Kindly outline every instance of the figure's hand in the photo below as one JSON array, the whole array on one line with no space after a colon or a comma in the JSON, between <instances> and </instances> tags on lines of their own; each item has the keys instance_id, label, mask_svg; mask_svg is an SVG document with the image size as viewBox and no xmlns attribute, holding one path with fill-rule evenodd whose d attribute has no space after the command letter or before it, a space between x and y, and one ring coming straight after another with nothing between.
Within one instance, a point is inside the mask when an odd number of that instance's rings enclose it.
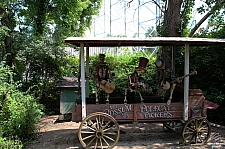
<instances>
[{"instance_id":1,"label":"figure's hand","mask_svg":"<svg viewBox=\"0 0 225 149\"><path fill-rule=\"evenodd\" d=\"M153 92L153 91L151 87L149 89L150 94L151 93Z\"/></svg>"},{"instance_id":2,"label":"figure's hand","mask_svg":"<svg viewBox=\"0 0 225 149\"><path fill-rule=\"evenodd\" d=\"M100 87L100 84L98 83L95 84L97 85L95 86Z\"/></svg>"},{"instance_id":3,"label":"figure's hand","mask_svg":"<svg viewBox=\"0 0 225 149\"><path fill-rule=\"evenodd\" d=\"M139 83L133 83L132 87L133 86L139 86Z\"/></svg>"},{"instance_id":4,"label":"figure's hand","mask_svg":"<svg viewBox=\"0 0 225 149\"><path fill-rule=\"evenodd\" d=\"M110 85L110 83L108 82L103 86L109 87Z\"/></svg>"},{"instance_id":5,"label":"figure's hand","mask_svg":"<svg viewBox=\"0 0 225 149\"><path fill-rule=\"evenodd\" d=\"M138 86L143 86L145 89L146 85L142 82L138 82Z\"/></svg>"}]
</instances>

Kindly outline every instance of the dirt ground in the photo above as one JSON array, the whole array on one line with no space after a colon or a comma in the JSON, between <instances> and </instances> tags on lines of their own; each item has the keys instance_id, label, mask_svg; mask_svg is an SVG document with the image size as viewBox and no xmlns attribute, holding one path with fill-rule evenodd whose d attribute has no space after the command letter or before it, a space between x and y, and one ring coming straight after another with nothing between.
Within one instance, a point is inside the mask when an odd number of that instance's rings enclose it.
<instances>
[{"instance_id":1,"label":"dirt ground","mask_svg":"<svg viewBox=\"0 0 225 149\"><path fill-rule=\"evenodd\" d=\"M225 131L224 127L218 127L212 126L211 135L210 139L209 139L207 144L201 146L193 145L188 146L182 145L182 140L181 135L179 132L168 130L163 127L162 123L135 123L131 124L126 124L120 125L120 129L125 133L120 134L120 138L117 144L113 149L158 149L156 148L165 149L206 149L225 148ZM40 126L40 130L38 133L38 138L26 147L26 149L73 149L78 148L82 149L83 148L80 143L78 139L77 133L79 128L80 123L71 122L67 122L55 123L58 118L58 114L57 116L47 116L42 118ZM219 139L216 144L213 137L218 135Z\"/></svg>"}]
</instances>

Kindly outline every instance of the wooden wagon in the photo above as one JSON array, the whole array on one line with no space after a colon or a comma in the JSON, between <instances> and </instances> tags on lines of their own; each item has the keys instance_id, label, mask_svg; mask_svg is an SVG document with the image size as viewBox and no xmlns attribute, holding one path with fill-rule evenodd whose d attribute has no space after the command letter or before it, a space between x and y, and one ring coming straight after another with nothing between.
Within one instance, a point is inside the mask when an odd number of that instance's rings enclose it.
<instances>
[{"instance_id":1,"label":"wooden wagon","mask_svg":"<svg viewBox=\"0 0 225 149\"><path fill-rule=\"evenodd\" d=\"M81 122L78 132L78 137L81 143L84 148L113 148L119 140L120 132L119 124L124 123L141 122L139 123L162 122L167 129L180 130L182 133L182 138L185 143L204 143L209 139L211 131L210 124L207 119L207 113L208 103L200 89L189 89L189 77L184 77L184 85L182 86L177 85L174 89L172 102L168 104L167 102L171 97L165 97L163 98L155 96L150 97L143 103L123 104L123 96L119 102L112 101L107 104L91 104L87 103L86 96L87 91L85 87L87 80L85 83L84 57L86 49L86 58L88 59L89 47L110 47L143 46L169 46L176 45L185 46L185 58L184 75L189 74L189 45L213 45L218 44L225 45L225 40L221 39L190 38L162 37L154 37L146 39L110 38L84 38L70 37L65 40L66 42L80 47L81 79L81 90L82 100L81 104L77 104L72 107L72 120L76 122ZM88 61L87 59L86 68L86 73L88 73Z\"/></svg>"}]
</instances>

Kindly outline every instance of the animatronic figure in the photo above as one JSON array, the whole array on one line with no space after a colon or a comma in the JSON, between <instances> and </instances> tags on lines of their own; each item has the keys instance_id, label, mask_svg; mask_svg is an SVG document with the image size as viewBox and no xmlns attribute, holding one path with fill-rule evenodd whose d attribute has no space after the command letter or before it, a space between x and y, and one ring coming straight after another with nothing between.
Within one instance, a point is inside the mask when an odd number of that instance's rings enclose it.
<instances>
[{"instance_id":1,"label":"animatronic figure","mask_svg":"<svg viewBox=\"0 0 225 149\"><path fill-rule=\"evenodd\" d=\"M149 87L148 83L146 83L144 79L141 77L142 73L144 73L146 70L147 63L150 61L146 58L142 57L140 57L139 62L139 66L137 67L136 68L132 74L129 74L128 79L128 89L125 90L125 96L124 103L127 103L127 95L129 91L129 93L131 92L138 91L139 94L141 99L141 103L143 103L144 99L143 99L139 89L142 87L145 89L148 89L151 93L152 91L151 87ZM134 101L131 99L129 99L129 103L131 103Z\"/></svg>"},{"instance_id":2,"label":"animatronic figure","mask_svg":"<svg viewBox=\"0 0 225 149\"><path fill-rule=\"evenodd\" d=\"M104 63L105 58L105 54L99 54L99 62L97 66L95 68L94 73L94 77L96 84L96 93L95 91L96 97L96 104L100 103L104 103L105 95L106 92L107 93L107 97L106 98L105 103L109 103L109 94L112 93L115 88L115 86L113 82L111 82L113 78L114 75L116 74L112 73L111 77L109 73L110 72L109 68L105 62ZM105 94L104 92L102 91L105 91Z\"/></svg>"}]
</instances>

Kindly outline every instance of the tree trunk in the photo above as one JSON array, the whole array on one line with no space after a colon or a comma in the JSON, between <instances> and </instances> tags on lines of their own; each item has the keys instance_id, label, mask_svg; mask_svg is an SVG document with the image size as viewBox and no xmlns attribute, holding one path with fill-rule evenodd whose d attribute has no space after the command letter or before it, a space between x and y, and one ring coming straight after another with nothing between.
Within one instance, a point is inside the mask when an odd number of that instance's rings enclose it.
<instances>
[{"instance_id":1,"label":"tree trunk","mask_svg":"<svg viewBox=\"0 0 225 149\"><path fill-rule=\"evenodd\" d=\"M165 11L164 17L165 25L165 34L162 36L175 37L181 37L181 28L180 15L180 11L183 0L167 0L167 5ZM157 81L157 85L158 91L157 90L158 95L162 95L164 91L162 90L161 89L161 82L166 79L170 79L173 74L174 76L175 72L175 58L174 60L176 48L174 45L173 47L169 46L163 46L162 49L161 57L162 57L165 63L165 67L161 68L158 75L159 76ZM169 77L165 75L167 73L165 72L169 72L170 73ZM164 75L160 75L160 73L162 74Z\"/></svg>"},{"instance_id":2,"label":"tree trunk","mask_svg":"<svg viewBox=\"0 0 225 149\"><path fill-rule=\"evenodd\" d=\"M3 52L2 51L3 55L2 54L3 58L5 55L6 59L6 64L11 67L13 66L13 57L14 55L12 45L12 35L11 35L13 28L12 29L12 24L10 20L11 16L9 15L13 15L9 12L6 12L6 11L2 9L1 12L2 16L3 15L1 19L1 23L2 25L7 27L9 30L7 35L6 35L4 40L5 48L2 48ZM9 8L8 10L10 10Z\"/></svg>"},{"instance_id":3,"label":"tree trunk","mask_svg":"<svg viewBox=\"0 0 225 149\"><path fill-rule=\"evenodd\" d=\"M168 6L165 12L165 19L164 17L166 24L166 35L164 36L175 37L181 37L181 32L180 28L181 26L180 17L180 13L181 5L183 1L184 0L168 0ZM165 69L170 68L172 68L172 65L175 63L173 62L172 64L173 56L172 58L172 53L175 53L176 47L163 47L163 51L165 64ZM175 69L174 67L173 69Z\"/></svg>"},{"instance_id":4,"label":"tree trunk","mask_svg":"<svg viewBox=\"0 0 225 149\"><path fill-rule=\"evenodd\" d=\"M36 30L36 32L35 32L37 36L39 35L43 35L44 31L45 24L46 20L46 9L47 9L46 7L47 3L46 5L46 0L41 0L37 1L37 10L38 8L35 20Z\"/></svg>"},{"instance_id":5,"label":"tree trunk","mask_svg":"<svg viewBox=\"0 0 225 149\"><path fill-rule=\"evenodd\" d=\"M164 18L166 22L166 26L167 36L174 37L180 37L181 35L180 26L181 28L180 17L180 13L181 5L183 1L184 0L168 0L168 6L165 13L165 18Z\"/></svg>"}]
</instances>

